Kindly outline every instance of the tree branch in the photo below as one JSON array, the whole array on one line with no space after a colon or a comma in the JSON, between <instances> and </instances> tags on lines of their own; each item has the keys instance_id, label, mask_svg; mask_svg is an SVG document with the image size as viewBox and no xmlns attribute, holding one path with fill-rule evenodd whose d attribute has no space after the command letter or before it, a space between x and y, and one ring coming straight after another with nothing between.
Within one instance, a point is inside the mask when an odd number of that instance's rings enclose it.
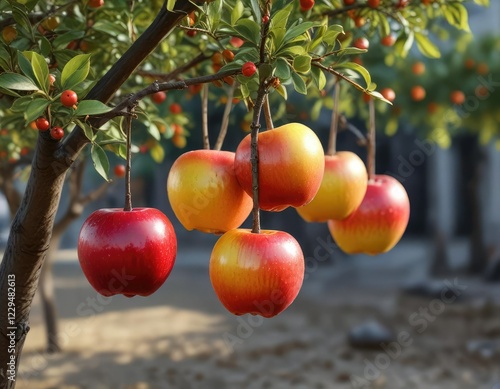
<instances>
[{"instance_id":1,"label":"tree branch","mask_svg":"<svg viewBox=\"0 0 500 389\"><path fill-rule=\"evenodd\" d=\"M87 99L94 99L107 103L115 93L136 69L145 58L151 54L164 37L169 34L185 15L197 9L195 3L202 3L202 0L188 1L190 0L177 0L175 4L175 8L171 13L166 9L166 0L154 21L111 68L97 83L87 95ZM57 161L61 169L67 169L74 161L81 150L89 141L82 129L77 127L69 134L61 144L55 155Z\"/></svg>"},{"instance_id":2,"label":"tree branch","mask_svg":"<svg viewBox=\"0 0 500 389\"><path fill-rule=\"evenodd\" d=\"M171 72L170 73L148 72L140 69L137 73L143 76L148 76L160 81L165 82L170 81L176 79L181 74L191 69L211 57L204 54L205 53L200 53L195 57L185 64L180 66Z\"/></svg>"}]
</instances>

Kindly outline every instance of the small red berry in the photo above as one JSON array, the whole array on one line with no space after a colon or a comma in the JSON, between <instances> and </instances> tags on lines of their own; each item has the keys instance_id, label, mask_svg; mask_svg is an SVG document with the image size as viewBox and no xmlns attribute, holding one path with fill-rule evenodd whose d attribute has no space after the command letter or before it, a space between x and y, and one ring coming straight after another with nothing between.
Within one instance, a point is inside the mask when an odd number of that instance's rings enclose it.
<instances>
[{"instance_id":1,"label":"small red berry","mask_svg":"<svg viewBox=\"0 0 500 389\"><path fill-rule=\"evenodd\" d=\"M395 37L391 35L387 35L381 39L381 44L385 46L389 47L394 45L396 41L396 39Z\"/></svg>"},{"instance_id":2,"label":"small red berry","mask_svg":"<svg viewBox=\"0 0 500 389\"><path fill-rule=\"evenodd\" d=\"M349 6L355 4L356 0L343 0L345 6Z\"/></svg>"},{"instance_id":3,"label":"small red berry","mask_svg":"<svg viewBox=\"0 0 500 389\"><path fill-rule=\"evenodd\" d=\"M231 45L237 48L241 47L244 43L244 42L241 38L237 37L231 37L230 41L229 41Z\"/></svg>"},{"instance_id":4,"label":"small red berry","mask_svg":"<svg viewBox=\"0 0 500 389\"><path fill-rule=\"evenodd\" d=\"M36 128L40 131L46 131L50 128L50 124L48 120L47 119L43 117L39 117L36 121Z\"/></svg>"},{"instance_id":5,"label":"small red berry","mask_svg":"<svg viewBox=\"0 0 500 389\"><path fill-rule=\"evenodd\" d=\"M246 77L250 77L254 75L256 71L256 66L253 62L249 61L250 62L246 62L242 67L242 74Z\"/></svg>"},{"instance_id":6,"label":"small red berry","mask_svg":"<svg viewBox=\"0 0 500 389\"><path fill-rule=\"evenodd\" d=\"M56 126L50 130L50 134L53 139L58 140L62 139L64 135L64 131L63 128Z\"/></svg>"},{"instance_id":7,"label":"small red berry","mask_svg":"<svg viewBox=\"0 0 500 389\"><path fill-rule=\"evenodd\" d=\"M374 8L378 8L380 4L380 0L368 0L368 3L369 7Z\"/></svg>"},{"instance_id":8,"label":"small red berry","mask_svg":"<svg viewBox=\"0 0 500 389\"><path fill-rule=\"evenodd\" d=\"M369 40L363 37L359 37L361 38L357 38L353 43L353 46L359 49L366 50L369 48Z\"/></svg>"},{"instance_id":9,"label":"small red berry","mask_svg":"<svg viewBox=\"0 0 500 389\"><path fill-rule=\"evenodd\" d=\"M226 62L231 62L233 61L235 56L233 52L231 50L227 49L225 49L224 51L223 49L222 55Z\"/></svg>"},{"instance_id":10,"label":"small red berry","mask_svg":"<svg viewBox=\"0 0 500 389\"><path fill-rule=\"evenodd\" d=\"M114 167L114 173L116 177L121 178L125 176L126 170L125 165L121 164L119 164Z\"/></svg>"},{"instance_id":11,"label":"small red berry","mask_svg":"<svg viewBox=\"0 0 500 389\"><path fill-rule=\"evenodd\" d=\"M315 2L313 1L315 0L300 0L300 7L301 11L307 11L313 8Z\"/></svg>"},{"instance_id":12,"label":"small red berry","mask_svg":"<svg viewBox=\"0 0 500 389\"><path fill-rule=\"evenodd\" d=\"M151 98L153 102L157 104L161 104L166 98L166 94L164 91L160 91L151 95Z\"/></svg>"},{"instance_id":13,"label":"small red berry","mask_svg":"<svg viewBox=\"0 0 500 389\"><path fill-rule=\"evenodd\" d=\"M195 30L189 30L185 33L190 37L194 37L197 33L197 31Z\"/></svg>"},{"instance_id":14,"label":"small red berry","mask_svg":"<svg viewBox=\"0 0 500 389\"><path fill-rule=\"evenodd\" d=\"M65 90L61 95L60 99L62 104L66 107L72 107L78 102L78 98L76 93L74 91L70 90Z\"/></svg>"},{"instance_id":15,"label":"small red berry","mask_svg":"<svg viewBox=\"0 0 500 389\"><path fill-rule=\"evenodd\" d=\"M89 7L94 8L99 8L103 6L104 4L104 0L89 0L88 5Z\"/></svg>"},{"instance_id":16,"label":"small red berry","mask_svg":"<svg viewBox=\"0 0 500 389\"><path fill-rule=\"evenodd\" d=\"M178 114L182 113L183 110L181 105L177 103L172 103L169 108L170 112L173 114Z\"/></svg>"},{"instance_id":17,"label":"small red berry","mask_svg":"<svg viewBox=\"0 0 500 389\"><path fill-rule=\"evenodd\" d=\"M264 15L262 18L262 23L265 24L269 22L269 17L268 15Z\"/></svg>"},{"instance_id":18,"label":"small red berry","mask_svg":"<svg viewBox=\"0 0 500 389\"><path fill-rule=\"evenodd\" d=\"M396 95L393 89L389 88L383 88L380 92L385 99L391 102L395 101Z\"/></svg>"}]
</instances>

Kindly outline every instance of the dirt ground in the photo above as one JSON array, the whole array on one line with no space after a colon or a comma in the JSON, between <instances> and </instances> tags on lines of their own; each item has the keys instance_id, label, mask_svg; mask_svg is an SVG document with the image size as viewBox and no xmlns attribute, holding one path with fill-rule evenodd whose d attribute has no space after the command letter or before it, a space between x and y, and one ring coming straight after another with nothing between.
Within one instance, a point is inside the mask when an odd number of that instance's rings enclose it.
<instances>
[{"instance_id":1,"label":"dirt ground","mask_svg":"<svg viewBox=\"0 0 500 389\"><path fill-rule=\"evenodd\" d=\"M236 317L226 312L217 299L210 285L207 266L182 264L182 254L170 277L158 292L147 298L136 297L129 299L119 296L108 299L99 298L87 282L75 261L57 263L54 268L63 352L56 355L44 354L45 335L38 298L32 312L32 328L27 340L18 377L17 389L146 389L169 388L181 389L268 388L340 389L357 388L500 389L500 309L495 297L500 295L498 286L484 286L476 280L451 278L441 286L442 294L426 298L401 293L393 284L382 281L368 287L336 274L336 269L325 265L308 277L298 298L284 313L272 319L250 316ZM352 348L348 341L349 328L371 319L379 320L394 332L397 340L385 349L368 350ZM486 341L482 348L471 345L470 340Z\"/></svg>"}]
</instances>

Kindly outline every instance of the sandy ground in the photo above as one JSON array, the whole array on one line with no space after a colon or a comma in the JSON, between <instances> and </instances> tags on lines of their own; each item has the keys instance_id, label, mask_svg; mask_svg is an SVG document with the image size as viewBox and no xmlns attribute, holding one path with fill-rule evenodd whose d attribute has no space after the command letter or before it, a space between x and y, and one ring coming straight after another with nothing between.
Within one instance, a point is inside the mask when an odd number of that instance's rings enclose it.
<instances>
[{"instance_id":1,"label":"sandy ground","mask_svg":"<svg viewBox=\"0 0 500 389\"><path fill-rule=\"evenodd\" d=\"M309 275L297 300L283 313L276 318L264 320L253 316L235 317L225 311L214 294L209 281L207 263L204 259L184 262L180 252L175 269L162 288L151 297L99 299L84 277L77 262L71 261L57 262L54 267L63 353L49 356L43 352L45 337L38 298L31 314L32 328L24 349L17 389L79 388L98 389L215 388L301 388L308 389L333 388L337 389L352 388L443 388L498 389L500 382L500 351L481 353L469 350L467 345L470 340L486 340L497 343L500 338L499 304L493 299L500 294L499 286L484 286L474 280L458 279L458 284L468 288L455 301L450 301L453 295L443 282L442 289L449 294L436 299L417 297L400 293L393 283L380 280L369 287L344 275L339 276L339 267L324 265ZM399 342L386 351L354 349L348 345L347 336L349 328L370 319L377 319L393 330Z\"/></svg>"}]
</instances>

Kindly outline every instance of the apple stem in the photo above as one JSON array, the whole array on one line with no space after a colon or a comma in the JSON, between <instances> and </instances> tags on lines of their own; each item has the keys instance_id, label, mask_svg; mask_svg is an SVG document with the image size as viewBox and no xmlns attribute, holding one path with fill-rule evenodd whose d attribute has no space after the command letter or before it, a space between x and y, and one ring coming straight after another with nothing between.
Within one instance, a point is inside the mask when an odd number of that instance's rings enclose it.
<instances>
[{"instance_id":1,"label":"apple stem","mask_svg":"<svg viewBox=\"0 0 500 389\"><path fill-rule=\"evenodd\" d=\"M339 120L340 91L340 81L341 80L337 79L335 84L334 93L334 106L332 112L331 122L327 155L334 155L336 152L336 144L338 128Z\"/></svg>"},{"instance_id":2,"label":"apple stem","mask_svg":"<svg viewBox=\"0 0 500 389\"><path fill-rule=\"evenodd\" d=\"M223 142L227 133L230 113L232 108L232 102L235 90L237 83L235 82L230 88L227 96L227 100L224 112L221 126L219 134L216 143L214 147L215 150L221 150Z\"/></svg>"},{"instance_id":3,"label":"apple stem","mask_svg":"<svg viewBox=\"0 0 500 389\"><path fill-rule=\"evenodd\" d=\"M135 116L133 112L134 107L130 107L126 110L128 111L128 115L126 119L126 132L127 136L126 145L126 161L125 184L125 200L124 211L132 211L131 186L131 138L132 118Z\"/></svg>"},{"instance_id":4,"label":"apple stem","mask_svg":"<svg viewBox=\"0 0 500 389\"><path fill-rule=\"evenodd\" d=\"M202 124L203 144L203 148L207 150L211 149L210 148L210 145L208 133L208 84L204 84L202 88Z\"/></svg>"},{"instance_id":5,"label":"apple stem","mask_svg":"<svg viewBox=\"0 0 500 389\"><path fill-rule=\"evenodd\" d=\"M259 175L258 164L259 160L258 141L258 135L260 127L260 119L262 108L268 92L268 84L266 80L261 82L259 87L257 96L254 107L253 117L251 125L251 157L252 179L253 208L252 210L253 220L252 233L260 233L260 221L259 198Z\"/></svg>"},{"instance_id":6,"label":"apple stem","mask_svg":"<svg viewBox=\"0 0 500 389\"><path fill-rule=\"evenodd\" d=\"M273 123L271 111L269 101L269 97L267 94L264 100L264 106L263 104L264 109L264 113L266 122L266 128L269 130L274 129L274 125Z\"/></svg>"},{"instance_id":7,"label":"apple stem","mask_svg":"<svg viewBox=\"0 0 500 389\"><path fill-rule=\"evenodd\" d=\"M368 176L371 180L375 175L375 169L376 147L376 137L375 116L375 112L374 99L372 98L369 102L369 124L367 140L367 162L368 168L367 166Z\"/></svg>"}]
</instances>

